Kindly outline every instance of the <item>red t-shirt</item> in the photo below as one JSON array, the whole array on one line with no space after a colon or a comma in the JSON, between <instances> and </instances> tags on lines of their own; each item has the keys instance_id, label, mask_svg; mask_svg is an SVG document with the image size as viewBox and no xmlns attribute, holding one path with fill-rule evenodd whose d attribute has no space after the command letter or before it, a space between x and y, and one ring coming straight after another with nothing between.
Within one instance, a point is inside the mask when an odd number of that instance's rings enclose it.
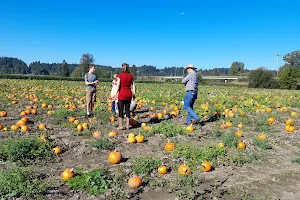
<instances>
[{"instance_id":1,"label":"red t-shirt","mask_svg":"<svg viewBox=\"0 0 300 200\"><path fill-rule=\"evenodd\" d=\"M130 100L132 99L132 95L131 86L133 82L133 78L132 74L124 72L122 72L116 76L120 78L120 85L119 89L118 100Z\"/></svg>"}]
</instances>

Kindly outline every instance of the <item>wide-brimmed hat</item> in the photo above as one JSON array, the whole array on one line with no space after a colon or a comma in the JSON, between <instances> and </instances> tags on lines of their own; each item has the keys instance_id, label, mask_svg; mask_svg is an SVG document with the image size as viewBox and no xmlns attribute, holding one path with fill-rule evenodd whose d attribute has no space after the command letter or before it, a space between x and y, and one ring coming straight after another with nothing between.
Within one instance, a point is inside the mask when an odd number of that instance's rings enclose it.
<instances>
[{"instance_id":1,"label":"wide-brimmed hat","mask_svg":"<svg viewBox=\"0 0 300 200\"><path fill-rule=\"evenodd\" d=\"M189 69L190 68L195 70L196 69L194 65L192 64L187 65L184 69L185 70Z\"/></svg>"}]
</instances>

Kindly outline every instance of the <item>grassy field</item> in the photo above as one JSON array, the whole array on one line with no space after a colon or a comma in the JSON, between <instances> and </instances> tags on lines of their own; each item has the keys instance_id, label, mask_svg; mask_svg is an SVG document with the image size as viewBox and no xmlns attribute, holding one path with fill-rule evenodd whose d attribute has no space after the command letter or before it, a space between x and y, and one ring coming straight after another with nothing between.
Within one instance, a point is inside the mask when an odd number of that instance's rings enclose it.
<instances>
[{"instance_id":1,"label":"grassy field","mask_svg":"<svg viewBox=\"0 0 300 200\"><path fill-rule=\"evenodd\" d=\"M81 82L42 80L26 80L0 79L0 170L0 197L10 199L17 197L21 199L170 199L240 199L246 200L271 199L297 199L300 195L298 187L300 183L300 174L299 170L300 158L299 150L300 146L300 95L298 91L251 89L241 86L200 86L198 97L194 107L196 111L202 119L202 125L184 126L183 122L186 114L183 107L184 86L179 84L155 83L137 83L138 108L131 116L143 124L141 128L132 128L128 131L116 131L116 117L109 110L110 83L101 83L98 88L94 119L85 119L85 85ZM138 188L131 188L127 182L131 177ZM121 152L121 159L108 156L112 153ZM142 139L141 134L145 139L139 143L133 141ZM61 174L67 169L73 169L64 173L64 181ZM164 150L167 143L170 151ZM113 165L110 161L118 162ZM137 177L141 179L141 184Z\"/></svg>"}]
</instances>

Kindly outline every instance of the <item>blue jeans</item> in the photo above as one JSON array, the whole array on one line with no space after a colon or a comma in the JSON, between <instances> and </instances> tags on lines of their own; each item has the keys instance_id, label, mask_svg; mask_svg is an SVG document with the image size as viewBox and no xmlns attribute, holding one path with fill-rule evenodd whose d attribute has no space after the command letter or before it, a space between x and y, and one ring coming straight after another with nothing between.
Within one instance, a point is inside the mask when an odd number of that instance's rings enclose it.
<instances>
[{"instance_id":1,"label":"blue jeans","mask_svg":"<svg viewBox=\"0 0 300 200\"><path fill-rule=\"evenodd\" d=\"M194 112L193 107L194 103L197 98L197 92L193 92L189 91L190 92L186 92L186 94L184 98L184 108L187 112L186 123L189 124L190 124L192 119L196 120L199 119L199 116Z\"/></svg>"}]
</instances>

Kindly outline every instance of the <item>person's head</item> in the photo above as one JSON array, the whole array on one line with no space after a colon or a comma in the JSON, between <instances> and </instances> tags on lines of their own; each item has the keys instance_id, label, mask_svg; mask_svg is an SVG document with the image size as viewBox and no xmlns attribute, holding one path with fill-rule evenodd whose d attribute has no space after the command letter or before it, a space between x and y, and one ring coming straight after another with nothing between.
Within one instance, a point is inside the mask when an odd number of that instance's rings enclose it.
<instances>
[{"instance_id":1,"label":"person's head","mask_svg":"<svg viewBox=\"0 0 300 200\"><path fill-rule=\"evenodd\" d=\"M126 63L122 63L122 72L125 72L130 73L129 70L129 65Z\"/></svg>"},{"instance_id":2,"label":"person's head","mask_svg":"<svg viewBox=\"0 0 300 200\"><path fill-rule=\"evenodd\" d=\"M89 64L89 72L95 72L95 65L91 64Z\"/></svg>"},{"instance_id":3,"label":"person's head","mask_svg":"<svg viewBox=\"0 0 300 200\"><path fill-rule=\"evenodd\" d=\"M113 77L113 79L117 79L117 74L114 74Z\"/></svg>"},{"instance_id":4,"label":"person's head","mask_svg":"<svg viewBox=\"0 0 300 200\"><path fill-rule=\"evenodd\" d=\"M197 69L193 66L195 65L189 64L189 65L185 67L185 70L189 73L193 72L193 71Z\"/></svg>"}]
</instances>

